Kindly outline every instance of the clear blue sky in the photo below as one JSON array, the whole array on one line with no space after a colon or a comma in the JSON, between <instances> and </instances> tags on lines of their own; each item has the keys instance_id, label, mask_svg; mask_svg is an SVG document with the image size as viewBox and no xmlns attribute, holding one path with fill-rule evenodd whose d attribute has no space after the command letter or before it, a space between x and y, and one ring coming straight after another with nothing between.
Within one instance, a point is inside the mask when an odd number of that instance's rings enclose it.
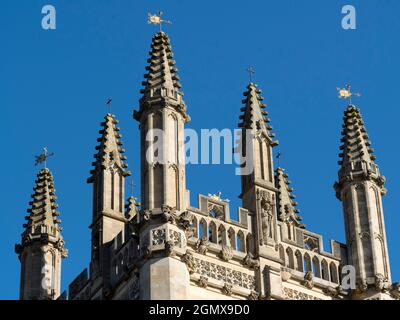
<instances>
[{"instance_id":1,"label":"clear blue sky","mask_svg":"<svg viewBox=\"0 0 400 320\"><path fill-rule=\"evenodd\" d=\"M242 96L248 77L245 69L251 64L257 71L254 78L264 93L282 156L281 163L290 175L307 229L323 234L327 246L330 237L344 242L342 207L335 197L332 186L337 176L339 143L344 102L337 99L336 87L349 82L363 95L355 101L362 111L381 170L387 178L388 195L384 200L385 216L392 270L394 280L400 280L398 256L400 243L398 206L400 195L400 173L398 141L400 52L398 36L400 32L399 0L329 1L308 0L304 1L218 1L50 0L2 0L0 4L0 90L2 153L0 234L1 264L0 298L17 299L19 287L19 262L13 250L20 237L37 169L34 165L34 157L44 145L57 154L48 163L55 176L65 240L70 254L63 264L63 289L89 262L90 247L89 228L91 213L91 186L86 184L100 123L107 109L104 105L106 96L114 97L113 113L119 118L129 165L135 179L139 183L139 138L138 125L130 116L137 105L151 38L156 29L146 23L147 13L163 10L173 24L166 29L170 35L182 82L189 113L193 119L187 126L198 130L205 128L234 128L238 122ZM197 206L197 195L223 191L223 197L231 199L232 211L239 205L240 182L232 166L188 166L188 186L192 195L192 204ZM346 31L341 28L341 7L349 2L357 8L357 31ZM44 4L53 4L57 10L57 30L44 32L41 27L41 9Z\"/></svg>"}]
</instances>

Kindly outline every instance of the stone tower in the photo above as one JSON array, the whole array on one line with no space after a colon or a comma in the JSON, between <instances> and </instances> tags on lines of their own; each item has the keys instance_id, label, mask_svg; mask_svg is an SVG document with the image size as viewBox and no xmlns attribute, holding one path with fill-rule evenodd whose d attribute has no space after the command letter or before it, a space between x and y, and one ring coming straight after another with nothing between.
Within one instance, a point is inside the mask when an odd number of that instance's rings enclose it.
<instances>
[{"instance_id":1,"label":"stone tower","mask_svg":"<svg viewBox=\"0 0 400 320\"><path fill-rule=\"evenodd\" d=\"M246 98L242 101L245 106L240 110L244 113L240 116L241 122L238 126L242 128L242 163L244 168L250 169L249 172L242 171L242 191L241 196L244 208L252 213L252 228L253 238L249 244L251 248L250 253L260 258L260 268L257 275L260 280L263 273L267 274L267 282L260 281L258 290L261 294L269 297L280 296L280 285L276 285L277 290L274 293L274 286L269 284L276 281L280 282L280 267L278 253L275 249L278 240L277 219L277 208L276 203L278 190L275 185L272 148L278 145L278 142L273 139L276 136L271 132L270 119L265 117L269 114L265 111L266 106L263 102L264 98L261 95L261 91L254 83L250 83L243 95Z\"/></svg>"},{"instance_id":2,"label":"stone tower","mask_svg":"<svg viewBox=\"0 0 400 320\"><path fill-rule=\"evenodd\" d=\"M157 32L152 39L150 55L141 93L143 95L139 102L139 110L134 112L134 117L140 124L141 150L141 166L142 176L141 181L143 220L140 224L140 236L141 250L147 251L148 255L147 260L140 270L140 286L141 296L145 299L187 299L189 277L187 269L184 263L170 257L168 248L175 246L184 251L186 239L183 231L170 222L187 208L187 198L184 153L184 124L189 120L174 60L169 38L164 32Z\"/></svg>"},{"instance_id":3,"label":"stone tower","mask_svg":"<svg viewBox=\"0 0 400 320\"><path fill-rule=\"evenodd\" d=\"M387 192L384 186L385 178L380 174L367 133L359 109L350 104L344 112L341 151L339 164L338 181L335 185L337 196L343 205L346 236L349 263L356 268L357 289L354 294L355 298L368 298L378 292L387 291L391 282L382 201L382 197Z\"/></svg>"},{"instance_id":4,"label":"stone tower","mask_svg":"<svg viewBox=\"0 0 400 320\"><path fill-rule=\"evenodd\" d=\"M97 152L94 156L95 160L92 164L91 175L87 182L93 184L93 201L92 222L90 227L92 231L91 262L91 278L95 279L98 278L98 283L104 286L104 295L107 290L110 276L110 264L109 247L111 242L118 236L121 243L125 241L124 236L125 227L127 220L125 216L125 177L130 175L125 163L126 157L123 155L124 151L120 138L122 137L119 133L120 129L116 126L118 122L113 114L107 114L101 124L102 128L99 132L102 136L97 139L98 143L96 147Z\"/></svg>"},{"instance_id":5,"label":"stone tower","mask_svg":"<svg viewBox=\"0 0 400 320\"><path fill-rule=\"evenodd\" d=\"M64 242L61 233L60 221L58 217L60 214L57 210L58 206L56 202L54 183L52 174L49 169L45 168L38 172L30 205L31 207L26 211L30 214L25 217L27 223L23 225L25 229L21 236L21 244L17 244L15 250L18 255L21 262L20 300L42 300L57 299L60 294L61 268L61 260L67 256L67 251L64 247Z\"/></svg>"}]
</instances>

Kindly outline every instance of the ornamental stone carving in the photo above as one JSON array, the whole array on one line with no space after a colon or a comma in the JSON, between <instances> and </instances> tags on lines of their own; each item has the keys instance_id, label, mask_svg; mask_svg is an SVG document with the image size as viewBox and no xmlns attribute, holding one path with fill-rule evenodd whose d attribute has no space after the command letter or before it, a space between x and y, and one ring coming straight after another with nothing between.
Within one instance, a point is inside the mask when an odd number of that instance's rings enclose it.
<instances>
[{"instance_id":1,"label":"ornamental stone carving","mask_svg":"<svg viewBox=\"0 0 400 320\"><path fill-rule=\"evenodd\" d=\"M252 253L248 252L243 260L243 263L250 268L254 268L255 269L259 268L259 262L256 258L255 260L254 257Z\"/></svg>"},{"instance_id":2,"label":"ornamental stone carving","mask_svg":"<svg viewBox=\"0 0 400 320\"><path fill-rule=\"evenodd\" d=\"M205 277L214 279L225 283L230 284L254 291L255 287L256 281L254 276L235 270L207 261L202 260L198 258L194 258L194 272L200 275Z\"/></svg>"},{"instance_id":3,"label":"ornamental stone carving","mask_svg":"<svg viewBox=\"0 0 400 320\"><path fill-rule=\"evenodd\" d=\"M183 255L181 259L186 265L189 272L189 274L193 274L195 271L195 264L194 259L192 254L187 250L185 254Z\"/></svg>"},{"instance_id":4,"label":"ornamental stone carving","mask_svg":"<svg viewBox=\"0 0 400 320\"><path fill-rule=\"evenodd\" d=\"M358 279L356 286L356 292L360 294L361 294L367 291L368 289L368 285L366 279Z\"/></svg>"},{"instance_id":5,"label":"ornamental stone carving","mask_svg":"<svg viewBox=\"0 0 400 320\"><path fill-rule=\"evenodd\" d=\"M208 278L204 276L200 276L199 280L198 281L198 285L203 288L206 288L208 285Z\"/></svg>"},{"instance_id":6,"label":"ornamental stone carving","mask_svg":"<svg viewBox=\"0 0 400 320\"><path fill-rule=\"evenodd\" d=\"M290 288L284 287L283 290L283 294L286 299L291 300L323 300L319 298L296 290Z\"/></svg>"},{"instance_id":7,"label":"ornamental stone carving","mask_svg":"<svg viewBox=\"0 0 400 320\"><path fill-rule=\"evenodd\" d=\"M232 290L233 286L231 284L225 283L222 289L222 292L226 295L231 296L232 294Z\"/></svg>"},{"instance_id":8,"label":"ornamental stone carving","mask_svg":"<svg viewBox=\"0 0 400 320\"><path fill-rule=\"evenodd\" d=\"M233 257L233 251L232 247L224 245L222 245L221 257L224 261L228 261L232 259Z\"/></svg>"},{"instance_id":9,"label":"ornamental stone carving","mask_svg":"<svg viewBox=\"0 0 400 320\"><path fill-rule=\"evenodd\" d=\"M380 275L379 273L375 275L375 286L376 290L381 292L385 292L389 291L391 287L389 283L387 278L385 278L381 273Z\"/></svg>"},{"instance_id":10,"label":"ornamental stone carving","mask_svg":"<svg viewBox=\"0 0 400 320\"><path fill-rule=\"evenodd\" d=\"M302 283L306 288L311 289L314 287L313 274L311 271L307 271L305 274L304 279Z\"/></svg>"},{"instance_id":11,"label":"ornamental stone carving","mask_svg":"<svg viewBox=\"0 0 400 320\"><path fill-rule=\"evenodd\" d=\"M206 255L206 254L208 250L209 245L209 241L207 237L202 237L202 238L198 240L196 244L196 248L197 252L201 254Z\"/></svg>"},{"instance_id":12,"label":"ornamental stone carving","mask_svg":"<svg viewBox=\"0 0 400 320\"><path fill-rule=\"evenodd\" d=\"M400 283L394 283L391 287L390 293L391 295L394 299L399 299L400 301Z\"/></svg>"},{"instance_id":13,"label":"ornamental stone carving","mask_svg":"<svg viewBox=\"0 0 400 320\"><path fill-rule=\"evenodd\" d=\"M259 300L260 296L260 294L256 291L254 290L253 289L248 297L251 300Z\"/></svg>"}]
</instances>

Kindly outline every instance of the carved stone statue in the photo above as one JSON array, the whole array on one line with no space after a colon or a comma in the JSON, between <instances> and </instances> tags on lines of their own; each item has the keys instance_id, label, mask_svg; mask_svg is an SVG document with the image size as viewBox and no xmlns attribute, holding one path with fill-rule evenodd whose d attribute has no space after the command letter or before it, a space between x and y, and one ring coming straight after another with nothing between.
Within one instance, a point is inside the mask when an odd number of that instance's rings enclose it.
<instances>
[{"instance_id":1,"label":"carved stone statue","mask_svg":"<svg viewBox=\"0 0 400 320\"><path fill-rule=\"evenodd\" d=\"M261 205L261 215L262 223L263 237L264 239L273 238L273 220L274 216L273 209L274 208L272 203L269 199L267 200L262 200Z\"/></svg>"},{"instance_id":2,"label":"carved stone statue","mask_svg":"<svg viewBox=\"0 0 400 320\"><path fill-rule=\"evenodd\" d=\"M189 251L185 251L187 252L182 256L182 261L185 263L190 274L194 273L195 263L193 257L193 256Z\"/></svg>"},{"instance_id":3,"label":"carved stone statue","mask_svg":"<svg viewBox=\"0 0 400 320\"><path fill-rule=\"evenodd\" d=\"M387 279L381 274L380 275L379 273L375 275L375 287L377 291L384 292L389 291L390 287L390 284L389 284Z\"/></svg>"},{"instance_id":4,"label":"carved stone statue","mask_svg":"<svg viewBox=\"0 0 400 320\"><path fill-rule=\"evenodd\" d=\"M303 284L306 288L311 289L314 287L313 277L313 273L311 271L307 271L304 277L304 279Z\"/></svg>"},{"instance_id":5,"label":"carved stone statue","mask_svg":"<svg viewBox=\"0 0 400 320\"><path fill-rule=\"evenodd\" d=\"M196 244L196 248L198 252L199 253L205 255L207 253L209 244L209 241L207 237L203 237L203 238L198 240Z\"/></svg>"},{"instance_id":6,"label":"carved stone statue","mask_svg":"<svg viewBox=\"0 0 400 320\"><path fill-rule=\"evenodd\" d=\"M233 257L233 251L232 247L224 245L223 244L221 253L221 257L224 261L228 261L231 260Z\"/></svg>"}]
</instances>

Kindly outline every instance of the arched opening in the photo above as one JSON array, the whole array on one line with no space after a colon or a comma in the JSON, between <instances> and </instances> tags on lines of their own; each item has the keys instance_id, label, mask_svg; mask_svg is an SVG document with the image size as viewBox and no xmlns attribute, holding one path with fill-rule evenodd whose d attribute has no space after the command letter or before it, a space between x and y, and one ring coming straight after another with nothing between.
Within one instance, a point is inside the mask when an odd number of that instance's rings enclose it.
<instances>
[{"instance_id":1,"label":"arched opening","mask_svg":"<svg viewBox=\"0 0 400 320\"><path fill-rule=\"evenodd\" d=\"M314 275L315 276L320 278L321 277L321 273L319 259L315 256L312 260L313 265L313 269Z\"/></svg>"},{"instance_id":2,"label":"arched opening","mask_svg":"<svg viewBox=\"0 0 400 320\"><path fill-rule=\"evenodd\" d=\"M200 239L205 238L203 237L208 237L207 231L208 229L207 225L207 221L205 219L201 219L199 225L198 235Z\"/></svg>"},{"instance_id":3,"label":"arched opening","mask_svg":"<svg viewBox=\"0 0 400 320\"><path fill-rule=\"evenodd\" d=\"M221 224L218 229L218 244L222 246L223 245L227 245L227 235L225 227Z\"/></svg>"},{"instance_id":4,"label":"arched opening","mask_svg":"<svg viewBox=\"0 0 400 320\"><path fill-rule=\"evenodd\" d=\"M194 230L193 235L195 237L199 237L199 231L198 222L197 218L193 215L193 217L191 223L191 228Z\"/></svg>"},{"instance_id":5,"label":"arched opening","mask_svg":"<svg viewBox=\"0 0 400 320\"><path fill-rule=\"evenodd\" d=\"M286 250L286 266L291 269L294 269L294 258L293 251L289 246Z\"/></svg>"},{"instance_id":6,"label":"arched opening","mask_svg":"<svg viewBox=\"0 0 400 320\"><path fill-rule=\"evenodd\" d=\"M236 250L237 246L236 248L236 237L235 232L233 228L230 228L228 231L228 233L229 243L232 248L232 249Z\"/></svg>"},{"instance_id":7,"label":"arched opening","mask_svg":"<svg viewBox=\"0 0 400 320\"><path fill-rule=\"evenodd\" d=\"M211 222L208 229L208 238L210 242L217 244L217 227L215 223L213 222Z\"/></svg>"},{"instance_id":8,"label":"arched opening","mask_svg":"<svg viewBox=\"0 0 400 320\"><path fill-rule=\"evenodd\" d=\"M285 265L285 250L283 246L281 245L279 245L279 256L282 262L282 265Z\"/></svg>"},{"instance_id":9,"label":"arched opening","mask_svg":"<svg viewBox=\"0 0 400 320\"><path fill-rule=\"evenodd\" d=\"M307 252L304 256L303 267L303 271L306 272L310 271L312 272L311 258L310 257L308 253Z\"/></svg>"},{"instance_id":10,"label":"arched opening","mask_svg":"<svg viewBox=\"0 0 400 320\"><path fill-rule=\"evenodd\" d=\"M329 281L330 281L329 273L329 269L327 261L324 258L321 263L321 275L322 279Z\"/></svg>"},{"instance_id":11,"label":"arched opening","mask_svg":"<svg viewBox=\"0 0 400 320\"><path fill-rule=\"evenodd\" d=\"M333 262L331 262L329 267L330 269L330 276L331 282L338 283L339 283L338 270L336 264Z\"/></svg>"},{"instance_id":12,"label":"arched opening","mask_svg":"<svg viewBox=\"0 0 400 320\"><path fill-rule=\"evenodd\" d=\"M246 238L247 250L248 252L252 252L254 251L254 247L253 236L252 238L251 234L247 234Z\"/></svg>"},{"instance_id":13,"label":"arched opening","mask_svg":"<svg viewBox=\"0 0 400 320\"><path fill-rule=\"evenodd\" d=\"M237 239L236 244L237 250L241 252L245 252L246 251L245 238L245 237L242 231L240 230L237 235Z\"/></svg>"},{"instance_id":14,"label":"arched opening","mask_svg":"<svg viewBox=\"0 0 400 320\"><path fill-rule=\"evenodd\" d=\"M298 249L295 254L296 258L296 270L302 272L304 271L303 262L303 260L301 252Z\"/></svg>"}]
</instances>

